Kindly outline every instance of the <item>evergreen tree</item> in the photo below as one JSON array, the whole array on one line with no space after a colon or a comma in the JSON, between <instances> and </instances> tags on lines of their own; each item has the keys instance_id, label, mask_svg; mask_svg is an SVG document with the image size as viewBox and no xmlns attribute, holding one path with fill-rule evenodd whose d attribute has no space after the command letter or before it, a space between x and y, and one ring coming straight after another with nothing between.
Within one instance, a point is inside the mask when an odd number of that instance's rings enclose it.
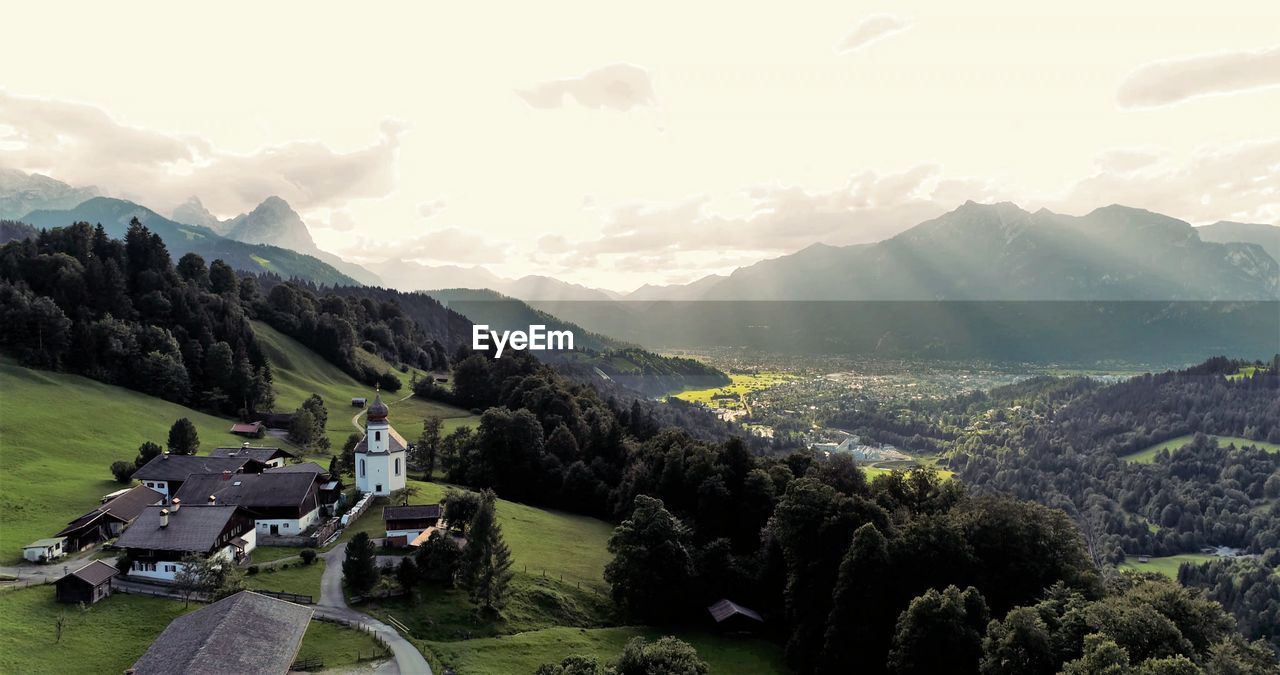
<instances>
[{"instance_id":1,"label":"evergreen tree","mask_svg":"<svg viewBox=\"0 0 1280 675\"><path fill-rule=\"evenodd\" d=\"M886 655L892 628L884 618L893 614L892 578L893 570L886 540L874 524L867 523L856 531L851 545L841 564L837 583L833 592L833 605L828 619L823 650L819 664L819 673L844 673L859 669L875 671Z\"/></svg>"},{"instance_id":2,"label":"evergreen tree","mask_svg":"<svg viewBox=\"0 0 1280 675\"><path fill-rule=\"evenodd\" d=\"M941 672L956 673L978 673L979 661L982 654L982 630L986 627L989 617L987 605L981 594L971 586L962 591L955 586L949 586L942 593L933 588L913 599L898 621L888 662L888 670L894 673L928 675Z\"/></svg>"},{"instance_id":3,"label":"evergreen tree","mask_svg":"<svg viewBox=\"0 0 1280 675\"><path fill-rule=\"evenodd\" d=\"M636 497L632 515L615 529L608 542L608 549L614 556L606 567L604 575L616 603L642 619L668 618L677 614L689 603L688 593L694 572L691 548L691 534L686 526L667 510L661 500L641 495Z\"/></svg>"},{"instance_id":4,"label":"evergreen tree","mask_svg":"<svg viewBox=\"0 0 1280 675\"><path fill-rule=\"evenodd\" d=\"M423 467L428 481L432 480L441 439L441 433L443 425L440 417L432 416L424 419L423 424L423 431L415 448L415 454L414 463Z\"/></svg>"},{"instance_id":5,"label":"evergreen tree","mask_svg":"<svg viewBox=\"0 0 1280 675\"><path fill-rule=\"evenodd\" d=\"M513 563L509 549L505 543L500 526L496 521L495 496L491 490L481 492L481 503L468 529L468 539L462 562L462 579L472 602L485 612L496 612L504 606L509 585L514 575L511 569Z\"/></svg>"},{"instance_id":6,"label":"evergreen tree","mask_svg":"<svg viewBox=\"0 0 1280 675\"><path fill-rule=\"evenodd\" d=\"M157 444L150 441L146 441L139 446L138 454L134 461L136 468L141 468L157 456L159 456L164 450Z\"/></svg>"},{"instance_id":7,"label":"evergreen tree","mask_svg":"<svg viewBox=\"0 0 1280 675\"><path fill-rule=\"evenodd\" d=\"M377 583L379 575L376 563L375 547L366 532L357 532L346 547L344 560L342 566L344 581L353 594L362 594L368 592Z\"/></svg>"},{"instance_id":8,"label":"evergreen tree","mask_svg":"<svg viewBox=\"0 0 1280 675\"><path fill-rule=\"evenodd\" d=\"M186 417L179 419L172 425L168 435L167 446L171 454L181 455L195 455L199 448L199 441L196 426Z\"/></svg>"}]
</instances>

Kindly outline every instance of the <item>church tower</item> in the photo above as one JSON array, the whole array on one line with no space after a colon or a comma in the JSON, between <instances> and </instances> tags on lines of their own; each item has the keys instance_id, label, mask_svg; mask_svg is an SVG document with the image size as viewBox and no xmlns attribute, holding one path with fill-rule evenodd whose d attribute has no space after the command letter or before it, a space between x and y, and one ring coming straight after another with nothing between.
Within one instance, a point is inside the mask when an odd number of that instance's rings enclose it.
<instances>
[{"instance_id":1,"label":"church tower","mask_svg":"<svg viewBox=\"0 0 1280 675\"><path fill-rule=\"evenodd\" d=\"M384 496L405 487L407 468L407 443L388 423L388 408L381 400L379 391L367 412L366 434L354 450L356 485L361 492Z\"/></svg>"}]
</instances>

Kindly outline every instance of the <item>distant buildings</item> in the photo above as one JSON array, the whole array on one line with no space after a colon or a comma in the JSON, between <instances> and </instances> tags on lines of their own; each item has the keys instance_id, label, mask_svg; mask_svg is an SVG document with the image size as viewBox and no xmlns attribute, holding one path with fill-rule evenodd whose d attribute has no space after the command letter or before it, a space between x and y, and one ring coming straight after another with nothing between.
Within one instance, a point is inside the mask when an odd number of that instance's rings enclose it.
<instances>
[{"instance_id":1,"label":"distant buildings","mask_svg":"<svg viewBox=\"0 0 1280 675\"><path fill-rule=\"evenodd\" d=\"M230 505L198 504L186 505L177 500L170 507L148 506L137 519L117 540L116 547L125 551L130 564L128 575L162 581L172 582L183 567L183 559L189 555L220 558L234 563L239 561L256 547L256 532L253 517L242 507Z\"/></svg>"}]
</instances>

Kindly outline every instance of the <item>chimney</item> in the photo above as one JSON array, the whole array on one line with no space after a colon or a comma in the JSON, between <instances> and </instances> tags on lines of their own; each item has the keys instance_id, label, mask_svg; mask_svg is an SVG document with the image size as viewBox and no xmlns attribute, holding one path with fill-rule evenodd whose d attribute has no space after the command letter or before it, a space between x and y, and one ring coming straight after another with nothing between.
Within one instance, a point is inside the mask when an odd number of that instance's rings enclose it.
<instances>
[{"instance_id":1,"label":"chimney","mask_svg":"<svg viewBox=\"0 0 1280 675\"><path fill-rule=\"evenodd\" d=\"M216 496L212 495L210 495L208 499L208 504L211 506L216 505Z\"/></svg>"},{"instance_id":2,"label":"chimney","mask_svg":"<svg viewBox=\"0 0 1280 675\"><path fill-rule=\"evenodd\" d=\"M166 508L160 510L160 519L159 524L161 528L167 527L169 520L169 510Z\"/></svg>"},{"instance_id":3,"label":"chimney","mask_svg":"<svg viewBox=\"0 0 1280 675\"><path fill-rule=\"evenodd\" d=\"M181 503L180 498L175 497L172 501L171 512L176 513L180 509Z\"/></svg>"},{"instance_id":4,"label":"chimney","mask_svg":"<svg viewBox=\"0 0 1280 675\"><path fill-rule=\"evenodd\" d=\"M223 470L222 475L222 480L227 481L231 479L232 473L230 470Z\"/></svg>"}]
</instances>

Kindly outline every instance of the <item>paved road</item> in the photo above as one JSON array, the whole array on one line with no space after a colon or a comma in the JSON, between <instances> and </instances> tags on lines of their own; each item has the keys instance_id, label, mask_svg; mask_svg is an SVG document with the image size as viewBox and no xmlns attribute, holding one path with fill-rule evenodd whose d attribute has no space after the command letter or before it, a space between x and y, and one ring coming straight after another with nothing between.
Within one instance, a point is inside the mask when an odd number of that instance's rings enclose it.
<instances>
[{"instance_id":1,"label":"paved road","mask_svg":"<svg viewBox=\"0 0 1280 675\"><path fill-rule=\"evenodd\" d=\"M319 555L325 559L326 565L322 580L320 602L314 607L317 614L346 623L370 629L389 645L395 657L396 670L379 670L388 673L399 673L403 675L433 675L429 665L419 650L390 626L348 607L342 589L342 563L345 557L345 543Z\"/></svg>"}]
</instances>

